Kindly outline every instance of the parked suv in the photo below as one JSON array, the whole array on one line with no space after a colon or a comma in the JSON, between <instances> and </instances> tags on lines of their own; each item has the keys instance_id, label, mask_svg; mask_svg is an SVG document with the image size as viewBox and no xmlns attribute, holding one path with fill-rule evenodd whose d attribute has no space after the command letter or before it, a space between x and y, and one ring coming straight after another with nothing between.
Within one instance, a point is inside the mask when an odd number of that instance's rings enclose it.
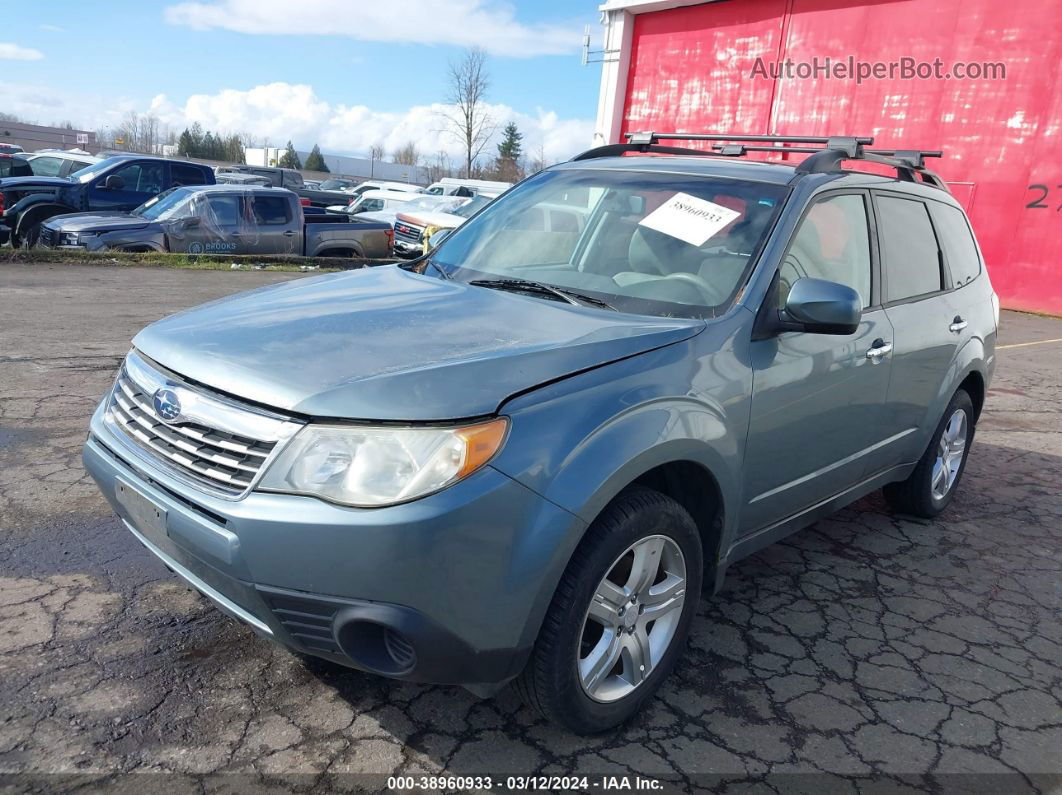
<instances>
[{"instance_id":1,"label":"parked suv","mask_svg":"<svg viewBox=\"0 0 1062 795\"><path fill-rule=\"evenodd\" d=\"M578 733L602 731L630 717L658 687L682 653L702 589L719 590L728 565L879 488L901 512L932 518L954 499L993 369L999 308L964 211L916 154L880 156L859 139L832 139L797 167L660 146L651 138L602 148L532 176L461 226L427 257L413 262L279 284L180 313L139 332L110 392L92 418L84 463L133 535L175 572L257 632L301 652L398 679L460 684L485 697L513 680L532 707ZM880 162L896 169L895 178L841 170L844 160Z\"/></svg>"},{"instance_id":2,"label":"parked suv","mask_svg":"<svg viewBox=\"0 0 1062 795\"><path fill-rule=\"evenodd\" d=\"M36 246L42 225L47 219L64 214L88 211L131 211L163 191L175 186L208 185L215 183L214 173L209 167L201 164L141 155L122 154L106 158L66 176L36 176L14 177L0 180L0 238L10 234L12 245Z\"/></svg>"}]
</instances>

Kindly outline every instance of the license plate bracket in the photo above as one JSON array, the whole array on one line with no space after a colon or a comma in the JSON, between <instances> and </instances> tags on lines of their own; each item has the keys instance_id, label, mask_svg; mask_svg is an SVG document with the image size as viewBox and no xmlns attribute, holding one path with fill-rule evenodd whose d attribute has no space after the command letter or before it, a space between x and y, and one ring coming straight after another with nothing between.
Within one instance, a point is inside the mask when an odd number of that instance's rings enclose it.
<instances>
[{"instance_id":1,"label":"license plate bracket","mask_svg":"<svg viewBox=\"0 0 1062 795\"><path fill-rule=\"evenodd\" d=\"M115 479L115 494L117 502L124 508L127 520L144 536L157 543L167 538L167 511L129 483L120 478Z\"/></svg>"}]
</instances>

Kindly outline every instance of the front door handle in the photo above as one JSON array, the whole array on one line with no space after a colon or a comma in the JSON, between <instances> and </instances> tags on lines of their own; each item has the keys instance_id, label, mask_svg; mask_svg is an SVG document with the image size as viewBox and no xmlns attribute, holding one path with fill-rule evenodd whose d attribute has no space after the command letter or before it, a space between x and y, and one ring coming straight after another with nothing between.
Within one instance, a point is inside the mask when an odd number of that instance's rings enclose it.
<instances>
[{"instance_id":1,"label":"front door handle","mask_svg":"<svg viewBox=\"0 0 1062 795\"><path fill-rule=\"evenodd\" d=\"M295 233L293 230L287 230L282 234L286 237L293 237Z\"/></svg>"},{"instance_id":2,"label":"front door handle","mask_svg":"<svg viewBox=\"0 0 1062 795\"><path fill-rule=\"evenodd\" d=\"M969 323L957 314L949 326L949 332L957 333L966 328Z\"/></svg>"},{"instance_id":3,"label":"front door handle","mask_svg":"<svg viewBox=\"0 0 1062 795\"><path fill-rule=\"evenodd\" d=\"M874 341L874 345L866 351L866 358L875 363L879 362L894 349L891 342L886 342L880 338Z\"/></svg>"}]
</instances>

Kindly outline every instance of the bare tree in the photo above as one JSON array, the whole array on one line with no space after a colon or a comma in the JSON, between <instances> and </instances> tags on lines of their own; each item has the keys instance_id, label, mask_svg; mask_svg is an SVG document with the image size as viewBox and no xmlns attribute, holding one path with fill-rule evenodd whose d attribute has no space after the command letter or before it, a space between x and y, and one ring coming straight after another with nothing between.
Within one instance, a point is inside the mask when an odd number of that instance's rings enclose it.
<instances>
[{"instance_id":1,"label":"bare tree","mask_svg":"<svg viewBox=\"0 0 1062 795\"><path fill-rule=\"evenodd\" d=\"M402 146L395 150L392 156L393 163L415 167L419 165L421 158L420 154L413 141L408 141Z\"/></svg>"},{"instance_id":2,"label":"bare tree","mask_svg":"<svg viewBox=\"0 0 1062 795\"><path fill-rule=\"evenodd\" d=\"M450 158L445 150L439 150L432 161L428 166L429 182L436 182L445 177L451 176L452 172L452 168Z\"/></svg>"},{"instance_id":3,"label":"bare tree","mask_svg":"<svg viewBox=\"0 0 1062 795\"><path fill-rule=\"evenodd\" d=\"M489 86L489 78L485 69L486 54L483 49L476 47L467 50L462 58L449 64L449 93L446 99L450 107L443 113L450 131L461 143L465 152L465 167L466 177L470 177L476 160L489 143L496 129L496 124L486 108L486 92Z\"/></svg>"}]
</instances>

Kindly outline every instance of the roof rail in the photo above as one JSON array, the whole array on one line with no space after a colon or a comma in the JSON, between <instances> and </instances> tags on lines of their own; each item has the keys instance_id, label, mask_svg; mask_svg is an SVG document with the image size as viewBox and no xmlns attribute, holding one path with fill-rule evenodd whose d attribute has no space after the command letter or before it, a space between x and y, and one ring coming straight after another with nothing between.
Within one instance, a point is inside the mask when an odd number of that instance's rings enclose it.
<instances>
[{"instance_id":1,"label":"roof rail","mask_svg":"<svg viewBox=\"0 0 1062 795\"><path fill-rule=\"evenodd\" d=\"M635 132L625 134L628 143L607 145L588 150L572 159L576 161L621 155L628 152L705 156L740 157L750 152L798 153L811 155L798 165L796 175L839 172L844 160L863 160L896 168L899 179L912 182L921 182L948 191L947 186L939 175L925 167L925 158L943 156L940 150L874 150L864 148L873 144L873 137L841 136L805 136ZM712 151L658 145L661 140L713 141Z\"/></svg>"}]
</instances>

